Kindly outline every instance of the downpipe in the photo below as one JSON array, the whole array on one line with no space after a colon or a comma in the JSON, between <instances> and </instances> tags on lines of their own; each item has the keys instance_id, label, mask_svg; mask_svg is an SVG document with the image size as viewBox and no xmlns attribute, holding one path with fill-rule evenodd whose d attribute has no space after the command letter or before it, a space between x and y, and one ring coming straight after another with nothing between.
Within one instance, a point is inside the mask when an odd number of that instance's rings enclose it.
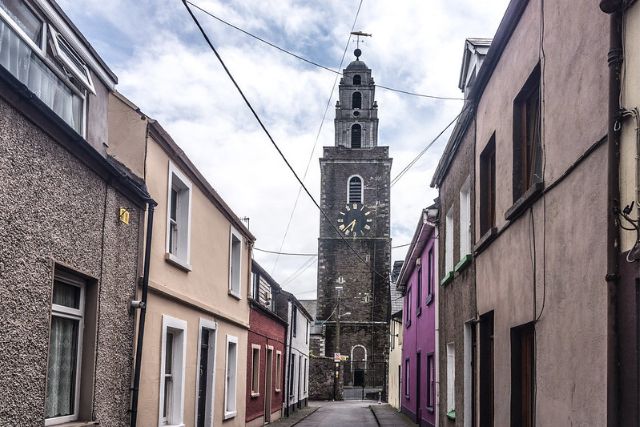
<instances>
[{"instance_id":1,"label":"downpipe","mask_svg":"<svg viewBox=\"0 0 640 427\"><path fill-rule=\"evenodd\" d=\"M609 77L608 116L607 189L607 270L606 276L608 301L607 314L607 425L611 427L618 425L619 392L619 382L618 339L616 318L617 308L616 293L619 280L619 268L618 264L619 248L619 233L615 211L618 207L619 201L619 153L621 122L620 96L621 90L621 71L623 59L622 21L624 4L624 0L601 0L600 7L603 12L610 15L610 46L608 55Z\"/></svg>"},{"instance_id":2,"label":"downpipe","mask_svg":"<svg viewBox=\"0 0 640 427\"><path fill-rule=\"evenodd\" d=\"M154 209L157 204L153 201L148 202L147 228L146 232L142 287L142 294L141 301L132 301L132 307L140 309L136 350L134 373L134 378L132 391L130 426L135 427L137 422L137 418L141 369L143 343L145 327L145 322L147 303L151 249L152 233L154 213Z\"/></svg>"}]
</instances>

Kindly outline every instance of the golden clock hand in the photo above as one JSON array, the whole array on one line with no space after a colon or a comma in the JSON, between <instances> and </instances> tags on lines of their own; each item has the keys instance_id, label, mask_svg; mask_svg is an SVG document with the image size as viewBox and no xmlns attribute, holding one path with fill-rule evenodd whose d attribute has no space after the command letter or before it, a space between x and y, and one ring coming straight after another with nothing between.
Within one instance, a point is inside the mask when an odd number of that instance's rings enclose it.
<instances>
[{"instance_id":1,"label":"golden clock hand","mask_svg":"<svg viewBox=\"0 0 640 427\"><path fill-rule=\"evenodd\" d=\"M345 230L349 228L350 226L352 232L356 224L356 220L355 219L353 220L345 227Z\"/></svg>"}]
</instances>

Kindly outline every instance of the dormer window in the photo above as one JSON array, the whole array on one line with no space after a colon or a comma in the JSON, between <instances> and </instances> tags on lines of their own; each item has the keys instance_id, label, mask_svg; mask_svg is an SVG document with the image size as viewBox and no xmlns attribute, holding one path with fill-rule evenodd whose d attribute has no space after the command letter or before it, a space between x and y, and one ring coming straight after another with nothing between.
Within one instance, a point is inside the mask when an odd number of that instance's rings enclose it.
<instances>
[{"instance_id":1,"label":"dormer window","mask_svg":"<svg viewBox=\"0 0 640 427\"><path fill-rule=\"evenodd\" d=\"M354 124L351 128L351 148L361 148L361 125L359 124Z\"/></svg>"},{"instance_id":2,"label":"dormer window","mask_svg":"<svg viewBox=\"0 0 640 427\"><path fill-rule=\"evenodd\" d=\"M352 95L352 108L355 109L360 109L361 107L362 101L362 97L360 92L354 92Z\"/></svg>"},{"instance_id":3,"label":"dormer window","mask_svg":"<svg viewBox=\"0 0 640 427\"><path fill-rule=\"evenodd\" d=\"M355 75L353 78L353 85L361 85L361 76L359 75Z\"/></svg>"}]
</instances>

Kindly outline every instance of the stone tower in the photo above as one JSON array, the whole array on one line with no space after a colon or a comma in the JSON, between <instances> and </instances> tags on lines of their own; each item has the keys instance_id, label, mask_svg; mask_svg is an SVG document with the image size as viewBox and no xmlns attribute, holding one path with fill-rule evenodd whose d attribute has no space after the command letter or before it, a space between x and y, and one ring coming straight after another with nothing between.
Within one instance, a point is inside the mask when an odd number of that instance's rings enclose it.
<instances>
[{"instance_id":1,"label":"stone tower","mask_svg":"<svg viewBox=\"0 0 640 427\"><path fill-rule=\"evenodd\" d=\"M378 111L375 99L375 85L369 68L359 58L361 51L356 49L356 59L345 68L339 87L339 100L336 104L335 131L335 146L324 147L321 162L321 206L329 218L320 217L320 234L318 247L317 320L325 325L325 355L332 357L338 352L349 357L349 362L344 364L343 385L378 387L384 382L384 363L388 351L389 281L391 248L390 229L390 172L392 161L389 157L388 146L378 146ZM340 311L340 349L337 348L336 323ZM335 289L342 282L342 291Z\"/></svg>"}]
</instances>

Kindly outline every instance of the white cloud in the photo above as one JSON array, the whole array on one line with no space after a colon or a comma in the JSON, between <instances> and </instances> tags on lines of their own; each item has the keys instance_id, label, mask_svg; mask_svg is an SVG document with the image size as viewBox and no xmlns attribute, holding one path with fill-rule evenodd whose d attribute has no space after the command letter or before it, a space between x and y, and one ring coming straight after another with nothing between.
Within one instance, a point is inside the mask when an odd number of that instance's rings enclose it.
<instances>
[{"instance_id":1,"label":"white cloud","mask_svg":"<svg viewBox=\"0 0 640 427\"><path fill-rule=\"evenodd\" d=\"M257 237L256 247L278 250L299 187L257 124L178 0L86 0L82 2L63 0L59 2L119 76L119 88L148 114L159 120L238 215L251 217L251 229ZM493 36L508 0L477 1L417 0L398 2L365 0L356 29L374 33L363 47L363 60L371 67L377 84L423 93L459 97L457 82L464 38ZM286 56L196 11L197 15L239 83L289 160L301 176L306 166L335 75ZM194 0L197 4L231 22L276 43L332 68L338 65L359 1L246 0L242 1ZM376 92L380 119L380 145L389 145L394 160L393 177L458 113L461 102L439 101L397 94L379 88ZM421 209L430 204L437 193L428 187L446 139L442 139L392 189L392 234L394 246L410 242ZM319 213L305 194L301 195L284 248L285 252L316 252ZM319 159L322 145L333 145L334 96L305 181L315 198L319 193ZM315 295L316 271L314 262L285 288L305 298ZM308 263L305 257L280 257L273 277L284 282ZM271 272L275 256L255 251L255 258ZM393 260L403 258L406 248L393 250ZM351 45L346 61L352 61Z\"/></svg>"}]
</instances>

